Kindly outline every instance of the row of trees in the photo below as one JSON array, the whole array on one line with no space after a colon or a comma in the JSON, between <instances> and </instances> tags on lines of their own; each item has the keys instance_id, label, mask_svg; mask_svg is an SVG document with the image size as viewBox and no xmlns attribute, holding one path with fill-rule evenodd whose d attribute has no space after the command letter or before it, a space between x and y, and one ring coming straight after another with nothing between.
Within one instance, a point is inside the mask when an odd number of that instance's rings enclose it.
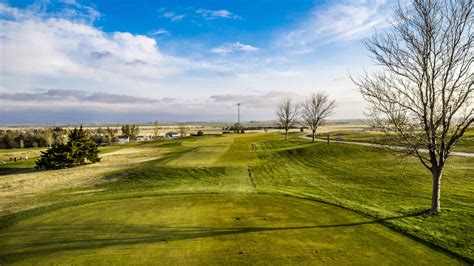
<instances>
[{"instance_id":1,"label":"row of trees","mask_svg":"<svg viewBox=\"0 0 474 266\"><path fill-rule=\"evenodd\" d=\"M335 107L335 100L330 100L328 95L322 92L318 92L310 96L302 103L294 103L290 98L285 99L278 105L276 113L279 126L285 130L285 141L288 137L288 130L292 128L300 121L312 130L312 140L314 143L316 131L322 124L326 118L333 114Z\"/></svg>"},{"instance_id":2,"label":"row of trees","mask_svg":"<svg viewBox=\"0 0 474 266\"><path fill-rule=\"evenodd\" d=\"M68 140L68 136L72 129L67 129L59 127L54 128L19 130L0 130L0 149L30 148L45 147L51 147L55 145L59 145L66 144ZM96 144L101 145L110 145L118 141L118 136L129 137L133 140L139 135L139 126L135 125L125 125L121 127L121 134L119 134L119 129L107 127L105 128L100 127L96 129L82 129L86 132L91 135ZM157 131L154 135L158 135Z\"/></svg>"},{"instance_id":3,"label":"row of trees","mask_svg":"<svg viewBox=\"0 0 474 266\"><path fill-rule=\"evenodd\" d=\"M56 128L44 129L18 130L0 130L0 149L30 148L43 147L49 147L56 144L63 144L67 142L67 130L57 127Z\"/></svg>"}]
</instances>

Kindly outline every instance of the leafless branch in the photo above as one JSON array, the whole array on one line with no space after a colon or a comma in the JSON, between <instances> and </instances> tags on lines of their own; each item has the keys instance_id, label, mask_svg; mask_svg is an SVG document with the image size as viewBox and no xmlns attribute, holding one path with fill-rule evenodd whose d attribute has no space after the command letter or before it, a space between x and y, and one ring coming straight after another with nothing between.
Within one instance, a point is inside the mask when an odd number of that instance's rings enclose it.
<instances>
[{"instance_id":1,"label":"leafless branch","mask_svg":"<svg viewBox=\"0 0 474 266\"><path fill-rule=\"evenodd\" d=\"M474 27L473 0L411 0L411 5L405 6L398 5L392 31L382 34L376 34L364 43L381 71L371 74L366 74L354 81L369 106L369 114L375 126L390 134L395 134L403 146L408 147L408 153L417 156L422 164L440 179L446 161L453 147L473 122L474 58ZM428 154L419 151L423 149L427 150Z\"/></svg>"},{"instance_id":2,"label":"leafless branch","mask_svg":"<svg viewBox=\"0 0 474 266\"><path fill-rule=\"evenodd\" d=\"M312 137L313 143L315 140L315 134L318 127L322 125L322 124L326 118L333 114L335 107L335 100L329 100L329 95L320 92L310 96L302 105L302 114L301 112L303 122L311 129L312 133Z\"/></svg>"},{"instance_id":3,"label":"leafless branch","mask_svg":"<svg viewBox=\"0 0 474 266\"><path fill-rule=\"evenodd\" d=\"M288 136L288 130L293 127L296 123L298 118L299 112L299 105L293 102L291 99L287 98L288 99L285 99L278 105L276 113L277 117L277 122L281 128L285 129L285 140L287 140Z\"/></svg>"}]
</instances>

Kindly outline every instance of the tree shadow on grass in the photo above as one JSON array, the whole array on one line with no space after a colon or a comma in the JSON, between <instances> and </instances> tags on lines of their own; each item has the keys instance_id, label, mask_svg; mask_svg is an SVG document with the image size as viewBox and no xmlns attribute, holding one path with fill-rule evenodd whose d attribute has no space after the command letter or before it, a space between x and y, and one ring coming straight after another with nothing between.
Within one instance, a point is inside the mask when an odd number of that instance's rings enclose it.
<instances>
[{"instance_id":1,"label":"tree shadow on grass","mask_svg":"<svg viewBox=\"0 0 474 266\"><path fill-rule=\"evenodd\" d=\"M12 167L0 167L0 176L10 175L17 174L23 174L35 172L38 171L34 168L30 168Z\"/></svg>"},{"instance_id":2,"label":"tree shadow on grass","mask_svg":"<svg viewBox=\"0 0 474 266\"><path fill-rule=\"evenodd\" d=\"M174 227L155 225L142 226L114 224L88 224L52 226L47 224L39 225L38 224L27 227L23 226L17 230L9 230L0 235L1 239L14 239L18 240L25 239L25 243L15 244L8 244L4 243L0 244L0 261L9 262L13 262L44 255L77 250L97 249L116 246L146 244L193 239L260 232L265 232L312 229L320 229L350 227L381 223L387 220L400 219L421 214L409 214L409 215L350 223L278 227L190 227ZM28 237L34 234L34 238Z\"/></svg>"}]
</instances>

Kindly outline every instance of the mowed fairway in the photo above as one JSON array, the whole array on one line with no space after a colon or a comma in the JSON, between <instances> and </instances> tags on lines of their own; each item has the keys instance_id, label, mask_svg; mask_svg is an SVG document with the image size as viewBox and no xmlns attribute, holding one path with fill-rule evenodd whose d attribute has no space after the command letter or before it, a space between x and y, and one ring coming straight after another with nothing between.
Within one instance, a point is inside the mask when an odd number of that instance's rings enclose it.
<instances>
[{"instance_id":1,"label":"mowed fairway","mask_svg":"<svg viewBox=\"0 0 474 266\"><path fill-rule=\"evenodd\" d=\"M83 186L46 192L35 197L34 203L41 206L3 216L0 221L0 264L7 264L297 264L425 264L435 265L462 264L472 260L474 201L472 197L474 158L453 157L444 177L442 202L445 210L441 215L433 217L422 214L430 203L430 179L428 173L413 159L398 165L396 156L368 147L339 144L310 143L295 135L288 141L283 141L281 135L275 133L218 136L153 142L137 145L132 148L147 150L146 156L151 157L149 150L155 149L160 156L141 160L125 169L110 171Z\"/></svg>"},{"instance_id":2,"label":"mowed fairway","mask_svg":"<svg viewBox=\"0 0 474 266\"><path fill-rule=\"evenodd\" d=\"M411 264L414 258L423 258L425 264L454 262L446 255L432 250L421 244L347 210L321 203L287 197L263 195L204 195L191 195L163 196L100 202L68 208L21 222L0 235L5 241L1 253L6 254L5 261L39 264L60 264L65 262L73 264L115 263L122 264L148 263L153 264L159 263L174 264L200 263L204 264L215 263L223 264L232 263L318 263L352 264L397 262L404 264Z\"/></svg>"}]
</instances>

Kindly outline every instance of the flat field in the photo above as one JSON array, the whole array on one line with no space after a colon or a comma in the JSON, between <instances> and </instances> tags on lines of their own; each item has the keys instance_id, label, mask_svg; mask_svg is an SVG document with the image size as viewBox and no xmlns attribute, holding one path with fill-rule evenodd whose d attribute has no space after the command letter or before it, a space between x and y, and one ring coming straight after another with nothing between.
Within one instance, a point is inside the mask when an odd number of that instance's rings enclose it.
<instances>
[{"instance_id":1,"label":"flat field","mask_svg":"<svg viewBox=\"0 0 474 266\"><path fill-rule=\"evenodd\" d=\"M0 167L0 264L65 264L129 263L200 264L423 264L437 265L473 263L474 239L474 157L452 156L443 177L442 190L442 213L436 217L423 214L430 207L431 177L414 158L405 158L370 147L333 143L311 143L294 132L286 142L281 134L276 132L186 138L119 145L103 148L103 160L97 164L52 171L34 171L32 160Z\"/></svg>"}]
</instances>

